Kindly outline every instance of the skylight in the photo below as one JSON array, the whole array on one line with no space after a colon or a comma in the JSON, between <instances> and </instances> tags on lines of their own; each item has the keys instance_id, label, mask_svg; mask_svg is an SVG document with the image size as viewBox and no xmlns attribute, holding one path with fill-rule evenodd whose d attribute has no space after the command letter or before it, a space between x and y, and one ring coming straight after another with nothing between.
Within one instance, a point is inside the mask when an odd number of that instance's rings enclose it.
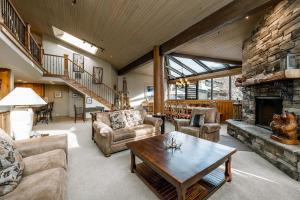
<instances>
[{"instance_id":1,"label":"skylight","mask_svg":"<svg viewBox=\"0 0 300 200\"><path fill-rule=\"evenodd\" d=\"M57 28L53 26L52 25L54 35L58 38L76 47L95 55L98 50L98 48L92 44L83 40L80 39L72 35Z\"/></svg>"}]
</instances>

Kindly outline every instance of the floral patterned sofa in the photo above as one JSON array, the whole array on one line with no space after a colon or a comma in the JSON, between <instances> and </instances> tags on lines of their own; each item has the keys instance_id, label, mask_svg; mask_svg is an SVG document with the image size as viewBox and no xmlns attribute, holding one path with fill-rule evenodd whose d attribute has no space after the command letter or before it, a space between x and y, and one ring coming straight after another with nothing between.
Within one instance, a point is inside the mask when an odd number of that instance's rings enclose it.
<instances>
[{"instance_id":1,"label":"floral patterned sofa","mask_svg":"<svg viewBox=\"0 0 300 200\"><path fill-rule=\"evenodd\" d=\"M162 120L161 119L148 116L144 110L120 110L122 111L106 112L102 112L92 113L92 138L104 155L108 157L113 153L127 149L126 143L158 135L160 134L160 128L162 124Z\"/></svg>"}]
</instances>

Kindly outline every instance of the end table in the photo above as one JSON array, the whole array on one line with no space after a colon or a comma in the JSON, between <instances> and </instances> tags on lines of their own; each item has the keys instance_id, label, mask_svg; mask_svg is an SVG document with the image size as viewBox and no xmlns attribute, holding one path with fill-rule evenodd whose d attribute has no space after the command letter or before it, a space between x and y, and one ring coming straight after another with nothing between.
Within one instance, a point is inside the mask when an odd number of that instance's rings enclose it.
<instances>
[{"instance_id":1,"label":"end table","mask_svg":"<svg viewBox=\"0 0 300 200\"><path fill-rule=\"evenodd\" d=\"M166 115L164 114L154 114L151 116L162 119L163 122L161 126L161 134L164 134L165 132L165 123Z\"/></svg>"}]
</instances>

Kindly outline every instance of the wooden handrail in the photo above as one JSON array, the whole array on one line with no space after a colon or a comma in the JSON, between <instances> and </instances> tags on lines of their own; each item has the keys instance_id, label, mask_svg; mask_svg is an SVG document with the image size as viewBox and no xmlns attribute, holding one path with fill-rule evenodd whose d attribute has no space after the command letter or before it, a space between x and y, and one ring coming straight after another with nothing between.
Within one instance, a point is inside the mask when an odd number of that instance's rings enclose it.
<instances>
[{"instance_id":1,"label":"wooden handrail","mask_svg":"<svg viewBox=\"0 0 300 200\"><path fill-rule=\"evenodd\" d=\"M92 74L91 74L83 68L72 61L73 60L67 59L73 64L77 66L75 67L77 67L85 73L89 75L92 79L94 79ZM104 83L101 83L102 85L106 87L115 92L115 94L118 94L118 92L108 86Z\"/></svg>"},{"instance_id":2,"label":"wooden handrail","mask_svg":"<svg viewBox=\"0 0 300 200\"><path fill-rule=\"evenodd\" d=\"M26 25L25 21L24 21L19 13L15 7L11 2L10 0L6 0L10 5L11 6L18 17L25 27ZM0 0L0 1L4 1L2 0Z\"/></svg>"},{"instance_id":3,"label":"wooden handrail","mask_svg":"<svg viewBox=\"0 0 300 200\"><path fill-rule=\"evenodd\" d=\"M55 55L53 54L45 53L42 55L47 56L52 56L64 58L64 56Z\"/></svg>"}]
</instances>

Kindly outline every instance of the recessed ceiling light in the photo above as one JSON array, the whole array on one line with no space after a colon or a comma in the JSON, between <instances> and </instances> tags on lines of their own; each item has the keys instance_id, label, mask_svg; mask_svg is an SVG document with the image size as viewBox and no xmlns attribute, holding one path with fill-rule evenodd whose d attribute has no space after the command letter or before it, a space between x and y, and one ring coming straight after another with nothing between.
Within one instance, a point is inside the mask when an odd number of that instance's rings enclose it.
<instances>
[{"instance_id":1,"label":"recessed ceiling light","mask_svg":"<svg viewBox=\"0 0 300 200\"><path fill-rule=\"evenodd\" d=\"M244 18L248 20L249 18L249 16L247 16Z\"/></svg>"}]
</instances>

